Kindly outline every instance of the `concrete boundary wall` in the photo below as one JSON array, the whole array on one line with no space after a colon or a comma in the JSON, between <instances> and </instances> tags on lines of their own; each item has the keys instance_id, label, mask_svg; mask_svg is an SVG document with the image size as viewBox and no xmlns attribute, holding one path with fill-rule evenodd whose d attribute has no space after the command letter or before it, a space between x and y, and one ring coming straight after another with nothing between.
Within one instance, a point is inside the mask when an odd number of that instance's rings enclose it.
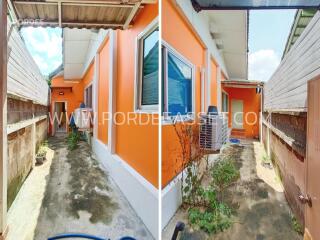
<instances>
[{"instance_id":1,"label":"concrete boundary wall","mask_svg":"<svg viewBox=\"0 0 320 240\"><path fill-rule=\"evenodd\" d=\"M16 196L29 173L35 165L35 156L38 149L42 142L46 140L48 129L47 106L40 105L32 103L32 101L25 101L9 98L8 99L8 124L7 128L8 138L8 191L8 209L9 209Z\"/></svg>"}]
</instances>

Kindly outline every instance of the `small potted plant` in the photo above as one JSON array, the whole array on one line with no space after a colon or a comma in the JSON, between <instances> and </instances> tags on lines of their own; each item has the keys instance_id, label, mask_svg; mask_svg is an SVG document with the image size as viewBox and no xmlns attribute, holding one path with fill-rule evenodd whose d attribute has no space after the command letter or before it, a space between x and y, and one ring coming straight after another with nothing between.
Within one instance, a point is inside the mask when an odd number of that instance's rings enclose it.
<instances>
[{"instance_id":1,"label":"small potted plant","mask_svg":"<svg viewBox=\"0 0 320 240\"><path fill-rule=\"evenodd\" d=\"M40 147L37 154L36 155L36 164L39 165L44 164L42 163L46 160L46 156L47 150L45 148L41 147Z\"/></svg>"}]
</instances>

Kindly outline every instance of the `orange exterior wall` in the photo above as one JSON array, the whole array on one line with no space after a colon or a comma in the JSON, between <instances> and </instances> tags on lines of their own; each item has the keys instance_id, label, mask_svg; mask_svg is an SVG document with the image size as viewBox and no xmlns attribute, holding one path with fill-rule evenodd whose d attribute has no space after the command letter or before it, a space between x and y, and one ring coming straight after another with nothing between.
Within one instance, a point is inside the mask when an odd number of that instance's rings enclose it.
<instances>
[{"instance_id":1,"label":"orange exterior wall","mask_svg":"<svg viewBox=\"0 0 320 240\"><path fill-rule=\"evenodd\" d=\"M54 102L59 101L65 101L67 104L67 116L70 117L70 114L74 112L75 109L79 108L81 103L84 102L84 88L92 82L93 78L93 64L91 64L83 78L79 80L64 80L63 76L54 77L51 81L51 100L50 111L53 115L53 108ZM64 95L59 95L60 91L64 93ZM50 123L50 133L52 130L52 126Z\"/></svg>"},{"instance_id":2,"label":"orange exterior wall","mask_svg":"<svg viewBox=\"0 0 320 240\"><path fill-rule=\"evenodd\" d=\"M210 104L216 106L217 106L217 74L217 66L214 60L212 59L210 60L211 72L211 87L210 85L211 100Z\"/></svg>"},{"instance_id":3,"label":"orange exterior wall","mask_svg":"<svg viewBox=\"0 0 320 240\"><path fill-rule=\"evenodd\" d=\"M196 101L195 106L196 113L200 111L201 98L200 73L201 68L205 67L205 50L203 46L181 15L178 12L171 0L162 0L162 38L176 50L192 63L195 65L195 97ZM180 166L181 160L179 161L181 151L174 128L170 125L164 125L162 128L162 187L164 187L181 171Z\"/></svg>"},{"instance_id":4,"label":"orange exterior wall","mask_svg":"<svg viewBox=\"0 0 320 240\"><path fill-rule=\"evenodd\" d=\"M82 80L82 82L84 86L84 88L85 88L92 83L93 79L94 71L94 63L91 63L89 67Z\"/></svg>"},{"instance_id":5,"label":"orange exterior wall","mask_svg":"<svg viewBox=\"0 0 320 240\"><path fill-rule=\"evenodd\" d=\"M131 113L131 117L141 117L143 122L147 121L147 118L151 118L151 114L134 113L134 104L135 60L136 36L140 33L158 16L158 4L150 4L145 6L134 20L133 27L128 30L117 30L117 69L116 92L116 112ZM116 126L116 153L132 167L143 176L151 183L158 188L158 130L158 126L155 124L139 125L132 121L124 125L120 125ZM118 114L117 121L121 122L122 117ZM159 117L156 113L154 116Z\"/></svg>"},{"instance_id":6,"label":"orange exterior wall","mask_svg":"<svg viewBox=\"0 0 320 240\"><path fill-rule=\"evenodd\" d=\"M108 142L108 121L107 117L109 102L109 74L110 58L109 60L110 52L110 44L109 39L108 39L99 53L99 68L98 91L98 139L104 143L105 144L109 143Z\"/></svg>"},{"instance_id":7,"label":"orange exterior wall","mask_svg":"<svg viewBox=\"0 0 320 240\"><path fill-rule=\"evenodd\" d=\"M232 99L241 100L243 100L244 116L243 125L245 132L245 137L248 138L255 138L259 137L259 122L261 106L261 94L257 93L255 88L238 88L222 87L224 91L228 93L229 103L229 126L231 129L232 122L232 118L231 114L232 110L232 105L231 103ZM247 120L246 122L245 117L248 112L253 112L257 115L257 120L256 124L252 125L250 123L254 122L255 118L253 114L248 114Z\"/></svg>"}]
</instances>

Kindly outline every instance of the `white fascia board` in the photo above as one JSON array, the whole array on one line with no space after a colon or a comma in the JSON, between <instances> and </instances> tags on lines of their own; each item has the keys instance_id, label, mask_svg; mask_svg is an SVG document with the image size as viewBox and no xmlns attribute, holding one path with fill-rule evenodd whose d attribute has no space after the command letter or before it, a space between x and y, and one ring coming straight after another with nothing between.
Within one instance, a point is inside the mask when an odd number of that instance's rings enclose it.
<instances>
[{"instance_id":1,"label":"white fascia board","mask_svg":"<svg viewBox=\"0 0 320 240\"><path fill-rule=\"evenodd\" d=\"M109 30L107 30L101 29L98 34L96 38L97 39L91 39L90 41L90 45L88 49L87 55L85 59L85 61L83 65L83 69L82 71L81 78L83 78L88 69L88 68L94 59L98 50L108 34Z\"/></svg>"},{"instance_id":2,"label":"white fascia board","mask_svg":"<svg viewBox=\"0 0 320 240\"><path fill-rule=\"evenodd\" d=\"M210 34L210 25L207 17L196 12L193 8L191 1L181 0L175 0L175 1L177 5L184 14L189 23L196 32L198 36L206 47L211 55L216 61L220 67L226 77L229 78L229 77L225 63L223 58L216 46L215 42L212 38Z\"/></svg>"}]
</instances>

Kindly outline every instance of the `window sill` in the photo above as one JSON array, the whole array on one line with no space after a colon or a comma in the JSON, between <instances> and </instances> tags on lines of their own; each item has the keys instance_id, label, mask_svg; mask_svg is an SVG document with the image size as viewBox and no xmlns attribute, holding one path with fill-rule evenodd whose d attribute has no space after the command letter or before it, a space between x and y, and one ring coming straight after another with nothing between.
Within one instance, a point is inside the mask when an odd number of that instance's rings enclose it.
<instances>
[{"instance_id":1,"label":"window sill","mask_svg":"<svg viewBox=\"0 0 320 240\"><path fill-rule=\"evenodd\" d=\"M194 116L186 115L181 115L178 117L177 117L178 115L175 116L167 117L162 116L162 125L173 125L177 123L193 123L195 122L195 118Z\"/></svg>"},{"instance_id":2,"label":"window sill","mask_svg":"<svg viewBox=\"0 0 320 240\"><path fill-rule=\"evenodd\" d=\"M158 110L148 110L140 109L136 109L134 112L138 114L159 114Z\"/></svg>"},{"instance_id":3,"label":"window sill","mask_svg":"<svg viewBox=\"0 0 320 240\"><path fill-rule=\"evenodd\" d=\"M147 106L142 106L139 108L135 108L135 112L134 110L135 113L144 114L158 114L159 112L159 105L149 105Z\"/></svg>"}]
</instances>

